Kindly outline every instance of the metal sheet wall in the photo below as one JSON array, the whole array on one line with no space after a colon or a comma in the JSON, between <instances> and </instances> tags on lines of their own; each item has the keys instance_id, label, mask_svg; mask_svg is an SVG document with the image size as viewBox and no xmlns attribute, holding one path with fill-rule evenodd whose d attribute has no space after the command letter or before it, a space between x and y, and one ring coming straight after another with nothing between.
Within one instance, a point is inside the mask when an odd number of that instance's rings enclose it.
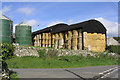
<instances>
[{"instance_id":1,"label":"metal sheet wall","mask_svg":"<svg viewBox=\"0 0 120 80\"><path fill-rule=\"evenodd\" d=\"M32 45L31 31L31 26L19 25L21 26L16 26L15 33L16 39L16 43L18 43L20 45Z\"/></svg>"},{"instance_id":2,"label":"metal sheet wall","mask_svg":"<svg viewBox=\"0 0 120 80\"><path fill-rule=\"evenodd\" d=\"M5 19L0 19L0 42L7 43L11 43L11 34L10 21Z\"/></svg>"}]
</instances>

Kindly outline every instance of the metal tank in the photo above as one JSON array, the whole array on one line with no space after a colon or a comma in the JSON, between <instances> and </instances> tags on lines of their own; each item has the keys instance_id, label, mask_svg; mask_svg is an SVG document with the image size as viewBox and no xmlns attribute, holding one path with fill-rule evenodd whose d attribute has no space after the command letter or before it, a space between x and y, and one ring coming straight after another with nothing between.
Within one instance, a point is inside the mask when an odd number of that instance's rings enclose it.
<instances>
[{"instance_id":1,"label":"metal tank","mask_svg":"<svg viewBox=\"0 0 120 80\"><path fill-rule=\"evenodd\" d=\"M13 21L11 20L7 17L3 15L1 15L0 20L0 43L12 43L12 35L13 25Z\"/></svg>"},{"instance_id":2,"label":"metal tank","mask_svg":"<svg viewBox=\"0 0 120 80\"><path fill-rule=\"evenodd\" d=\"M19 44L20 45L32 45L32 41L31 30L31 26L27 24L26 24L23 22L19 24L15 27L15 42Z\"/></svg>"}]
</instances>

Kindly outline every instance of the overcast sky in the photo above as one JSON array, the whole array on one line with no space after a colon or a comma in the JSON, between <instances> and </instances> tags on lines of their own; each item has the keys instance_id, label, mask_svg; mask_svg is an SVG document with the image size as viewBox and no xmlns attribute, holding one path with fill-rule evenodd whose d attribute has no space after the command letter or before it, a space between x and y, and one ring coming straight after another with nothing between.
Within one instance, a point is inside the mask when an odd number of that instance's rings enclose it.
<instances>
[{"instance_id":1,"label":"overcast sky","mask_svg":"<svg viewBox=\"0 0 120 80\"><path fill-rule=\"evenodd\" d=\"M21 23L23 21L32 26L32 31L36 31L44 28L58 23L62 23L73 24L77 23L91 19L95 19L99 21L107 28L107 32L109 37L114 36L118 36L118 3L116 2L3 2L2 5L2 12L13 21L14 27L17 24ZM36 26L39 25L38 27Z\"/></svg>"}]
</instances>

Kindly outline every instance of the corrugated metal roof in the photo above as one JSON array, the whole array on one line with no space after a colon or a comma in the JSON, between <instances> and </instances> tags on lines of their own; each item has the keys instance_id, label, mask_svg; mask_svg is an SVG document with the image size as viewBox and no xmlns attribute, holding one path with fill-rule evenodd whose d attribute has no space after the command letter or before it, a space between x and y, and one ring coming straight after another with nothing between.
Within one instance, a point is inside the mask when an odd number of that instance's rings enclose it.
<instances>
[{"instance_id":1,"label":"corrugated metal roof","mask_svg":"<svg viewBox=\"0 0 120 80\"><path fill-rule=\"evenodd\" d=\"M24 22L22 22L19 24L15 26L31 26L29 25Z\"/></svg>"},{"instance_id":2,"label":"corrugated metal roof","mask_svg":"<svg viewBox=\"0 0 120 80\"><path fill-rule=\"evenodd\" d=\"M84 32L88 32L92 33L96 32L97 33L101 33L105 34L106 33L106 29L102 23L96 20L92 19L93 20L90 20L80 23L70 25L71 29L75 29L76 28L77 29L81 27Z\"/></svg>"},{"instance_id":3,"label":"corrugated metal roof","mask_svg":"<svg viewBox=\"0 0 120 80\"><path fill-rule=\"evenodd\" d=\"M97 33L101 33L106 34L106 29L103 24L96 20L89 20L87 21L75 24L69 25L63 23L54 25L55 26L51 26L38 31L32 33L32 35L35 35L40 33L47 32L51 31L51 33L57 33L67 31L76 29L76 30L78 29L82 29L84 33L86 30L86 32L95 33L96 32Z\"/></svg>"},{"instance_id":4,"label":"corrugated metal roof","mask_svg":"<svg viewBox=\"0 0 120 80\"><path fill-rule=\"evenodd\" d=\"M0 19L4 19L12 21L12 20L8 18L8 17L4 15L0 15Z\"/></svg>"}]
</instances>

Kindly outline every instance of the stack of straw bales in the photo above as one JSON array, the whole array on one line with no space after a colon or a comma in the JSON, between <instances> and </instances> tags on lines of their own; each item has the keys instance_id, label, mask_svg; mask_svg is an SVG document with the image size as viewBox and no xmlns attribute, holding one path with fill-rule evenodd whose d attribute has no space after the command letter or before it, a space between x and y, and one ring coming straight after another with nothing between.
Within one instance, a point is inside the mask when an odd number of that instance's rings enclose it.
<instances>
[{"instance_id":1,"label":"stack of straw bales","mask_svg":"<svg viewBox=\"0 0 120 80\"><path fill-rule=\"evenodd\" d=\"M51 47L51 33L48 33L48 46Z\"/></svg>"},{"instance_id":2,"label":"stack of straw bales","mask_svg":"<svg viewBox=\"0 0 120 80\"><path fill-rule=\"evenodd\" d=\"M63 48L64 42L64 40L63 33L59 33L59 48Z\"/></svg>"},{"instance_id":3,"label":"stack of straw bales","mask_svg":"<svg viewBox=\"0 0 120 80\"><path fill-rule=\"evenodd\" d=\"M78 49L82 50L82 30L80 28L78 31Z\"/></svg>"},{"instance_id":4,"label":"stack of straw bales","mask_svg":"<svg viewBox=\"0 0 120 80\"><path fill-rule=\"evenodd\" d=\"M52 34L52 46L54 49L55 45L54 47L55 41L55 36L56 35Z\"/></svg>"},{"instance_id":5,"label":"stack of straw bales","mask_svg":"<svg viewBox=\"0 0 120 80\"><path fill-rule=\"evenodd\" d=\"M59 45L59 36L56 32L55 37L55 49L57 49Z\"/></svg>"},{"instance_id":6,"label":"stack of straw bales","mask_svg":"<svg viewBox=\"0 0 120 80\"><path fill-rule=\"evenodd\" d=\"M45 47L45 33L42 33L42 47Z\"/></svg>"},{"instance_id":7,"label":"stack of straw bales","mask_svg":"<svg viewBox=\"0 0 120 80\"><path fill-rule=\"evenodd\" d=\"M77 30L73 30L73 36L72 45L72 49L77 50L78 40L78 31Z\"/></svg>"},{"instance_id":8,"label":"stack of straw bales","mask_svg":"<svg viewBox=\"0 0 120 80\"><path fill-rule=\"evenodd\" d=\"M71 45L72 35L72 31L68 31L68 49L71 49Z\"/></svg>"}]
</instances>

